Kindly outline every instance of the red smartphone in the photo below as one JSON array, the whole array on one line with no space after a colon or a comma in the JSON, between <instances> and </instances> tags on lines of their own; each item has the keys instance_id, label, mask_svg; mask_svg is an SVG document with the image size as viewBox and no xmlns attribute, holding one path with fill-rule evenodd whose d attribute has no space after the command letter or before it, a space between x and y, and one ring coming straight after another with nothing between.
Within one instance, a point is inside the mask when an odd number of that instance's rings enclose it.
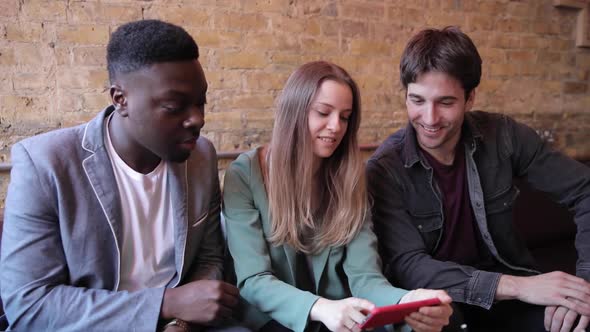
<instances>
[{"instance_id":1,"label":"red smartphone","mask_svg":"<svg viewBox=\"0 0 590 332\"><path fill-rule=\"evenodd\" d=\"M367 317L359 327L362 329L369 329L402 322L406 316L424 306L433 306L438 305L442 302L437 298L432 298L430 299L417 301L380 307L378 307L372 310Z\"/></svg>"}]
</instances>

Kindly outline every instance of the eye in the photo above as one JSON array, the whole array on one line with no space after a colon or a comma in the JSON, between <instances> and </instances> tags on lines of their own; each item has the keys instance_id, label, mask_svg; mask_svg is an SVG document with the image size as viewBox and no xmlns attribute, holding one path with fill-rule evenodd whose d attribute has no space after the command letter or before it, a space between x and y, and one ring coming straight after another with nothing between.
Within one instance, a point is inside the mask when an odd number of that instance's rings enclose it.
<instances>
[{"instance_id":1,"label":"eye","mask_svg":"<svg viewBox=\"0 0 590 332\"><path fill-rule=\"evenodd\" d=\"M321 117L325 117L329 116L329 112L323 111L324 110L315 109L315 110Z\"/></svg>"},{"instance_id":2,"label":"eye","mask_svg":"<svg viewBox=\"0 0 590 332\"><path fill-rule=\"evenodd\" d=\"M410 99L413 104L418 105L422 105L424 102L424 100L420 99Z\"/></svg>"},{"instance_id":3,"label":"eye","mask_svg":"<svg viewBox=\"0 0 590 332\"><path fill-rule=\"evenodd\" d=\"M454 101L452 100L445 100L440 103L444 106L452 106L454 105Z\"/></svg>"},{"instance_id":4,"label":"eye","mask_svg":"<svg viewBox=\"0 0 590 332\"><path fill-rule=\"evenodd\" d=\"M172 113L181 113L183 110L184 112L185 107L181 106L171 105L163 105L162 107L165 112Z\"/></svg>"}]
</instances>

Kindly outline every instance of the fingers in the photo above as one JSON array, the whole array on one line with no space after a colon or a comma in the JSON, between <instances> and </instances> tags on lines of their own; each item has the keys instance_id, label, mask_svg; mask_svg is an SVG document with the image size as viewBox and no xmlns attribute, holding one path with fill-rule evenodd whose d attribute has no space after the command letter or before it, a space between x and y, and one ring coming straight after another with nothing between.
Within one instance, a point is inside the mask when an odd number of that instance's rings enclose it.
<instances>
[{"instance_id":1,"label":"fingers","mask_svg":"<svg viewBox=\"0 0 590 332\"><path fill-rule=\"evenodd\" d=\"M239 289L233 285L230 284L225 282L220 282L220 286L223 291L228 294L233 296L238 297L239 295Z\"/></svg>"},{"instance_id":2,"label":"fingers","mask_svg":"<svg viewBox=\"0 0 590 332\"><path fill-rule=\"evenodd\" d=\"M351 331L358 332L360 331L359 325L365 320L366 316L364 313L368 313L375 308L374 304L366 300L357 298L350 298L352 307L348 314L352 322L352 327L347 325L347 326Z\"/></svg>"},{"instance_id":3,"label":"fingers","mask_svg":"<svg viewBox=\"0 0 590 332\"><path fill-rule=\"evenodd\" d=\"M357 310L352 310L349 312L349 316L353 323L353 325L361 324L365 319L366 317L363 313Z\"/></svg>"},{"instance_id":4,"label":"fingers","mask_svg":"<svg viewBox=\"0 0 590 332\"><path fill-rule=\"evenodd\" d=\"M556 310L551 321L551 325L549 331L554 332L560 332L561 327L566 314L569 310L568 308L561 306L556 309Z\"/></svg>"},{"instance_id":5,"label":"fingers","mask_svg":"<svg viewBox=\"0 0 590 332\"><path fill-rule=\"evenodd\" d=\"M358 323L361 323L353 320L354 319L349 319L345 326L349 331L356 332L360 332L361 330ZM361 321L362 323L362 318Z\"/></svg>"},{"instance_id":6,"label":"fingers","mask_svg":"<svg viewBox=\"0 0 590 332\"><path fill-rule=\"evenodd\" d=\"M442 325L434 325L430 322L428 318L420 315L416 313L413 313L408 316L406 316L405 321L415 332L430 332L439 331L442 329Z\"/></svg>"},{"instance_id":7,"label":"fingers","mask_svg":"<svg viewBox=\"0 0 590 332\"><path fill-rule=\"evenodd\" d=\"M584 300L579 300L578 298L570 297L567 296L559 300L561 306L567 307L567 308L575 311L583 315L589 316L590 314L590 303L585 302ZM586 301L589 299L587 297Z\"/></svg>"},{"instance_id":8,"label":"fingers","mask_svg":"<svg viewBox=\"0 0 590 332\"><path fill-rule=\"evenodd\" d=\"M581 278L562 272L557 271L547 274L548 278L553 280L553 281L558 288L560 295L570 297L581 301L588 306L589 311L590 309L590 304L586 303L590 297L590 283Z\"/></svg>"},{"instance_id":9,"label":"fingers","mask_svg":"<svg viewBox=\"0 0 590 332\"><path fill-rule=\"evenodd\" d=\"M445 304L449 304L452 302L452 298L444 291L440 290L435 290L433 295L441 301L441 303Z\"/></svg>"},{"instance_id":10,"label":"fingers","mask_svg":"<svg viewBox=\"0 0 590 332\"><path fill-rule=\"evenodd\" d=\"M423 307L417 312L415 312L406 317L406 321L415 331L439 331L449 323L449 318L452 313L452 308L448 303L443 305L428 307Z\"/></svg>"},{"instance_id":11,"label":"fingers","mask_svg":"<svg viewBox=\"0 0 590 332\"><path fill-rule=\"evenodd\" d=\"M447 324L449 318L452 314L453 310L450 304L444 304L436 306L427 306L419 308L418 314L440 320Z\"/></svg>"},{"instance_id":12,"label":"fingers","mask_svg":"<svg viewBox=\"0 0 590 332\"><path fill-rule=\"evenodd\" d=\"M572 310L568 310L564 318L560 332L570 332L573 325L579 314L576 312Z\"/></svg>"},{"instance_id":13,"label":"fingers","mask_svg":"<svg viewBox=\"0 0 590 332\"><path fill-rule=\"evenodd\" d=\"M232 294L225 293L221 293L219 299L220 304L224 305L225 306L232 307L232 308L238 305L239 301L239 297Z\"/></svg>"},{"instance_id":14,"label":"fingers","mask_svg":"<svg viewBox=\"0 0 590 332\"><path fill-rule=\"evenodd\" d=\"M405 295L402 298L399 302L400 304L403 303L429 299L432 298L437 298L443 303L451 303L452 301L451 297L443 290L421 289L416 289L409 292Z\"/></svg>"},{"instance_id":15,"label":"fingers","mask_svg":"<svg viewBox=\"0 0 590 332\"><path fill-rule=\"evenodd\" d=\"M364 299L356 298L350 298L348 299L352 302L350 303L353 307L361 312L369 312L375 308L375 305L369 301Z\"/></svg>"},{"instance_id":16,"label":"fingers","mask_svg":"<svg viewBox=\"0 0 590 332\"><path fill-rule=\"evenodd\" d=\"M590 318L587 316L581 316L581 317L576 327L575 326L574 332L584 332L588 327L590 322Z\"/></svg>"},{"instance_id":17,"label":"fingers","mask_svg":"<svg viewBox=\"0 0 590 332\"><path fill-rule=\"evenodd\" d=\"M550 331L551 327L552 320L556 310L557 310L557 306L547 306L545 309L544 322L544 326L545 330Z\"/></svg>"}]
</instances>

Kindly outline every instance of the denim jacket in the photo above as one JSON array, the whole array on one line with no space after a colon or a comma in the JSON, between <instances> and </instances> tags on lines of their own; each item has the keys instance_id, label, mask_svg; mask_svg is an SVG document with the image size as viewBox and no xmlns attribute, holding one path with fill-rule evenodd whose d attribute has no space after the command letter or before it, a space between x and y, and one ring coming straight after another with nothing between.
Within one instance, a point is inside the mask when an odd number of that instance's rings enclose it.
<instances>
[{"instance_id":1,"label":"denim jacket","mask_svg":"<svg viewBox=\"0 0 590 332\"><path fill-rule=\"evenodd\" d=\"M471 204L483 242L504 272L516 275L529 275L538 273L534 268L534 261L524 243L518 239L513 224L513 204L520 191L513 184L513 177L524 178L533 188L546 192L556 201L566 206L574 213L577 226L576 248L578 252L577 275L590 281L590 168L552 149L543 142L534 130L504 115L475 111L466 113L460 144L464 143L468 185ZM444 220L441 192L433 178L433 170L419 150L413 126L409 124L385 140L368 162L367 169L369 188L373 203L373 220L384 265L384 273L394 285L408 289L423 288L445 289L455 301L490 308L493 303L500 276L499 271L485 271L448 261L439 261L432 257L441 240Z\"/></svg>"}]
</instances>

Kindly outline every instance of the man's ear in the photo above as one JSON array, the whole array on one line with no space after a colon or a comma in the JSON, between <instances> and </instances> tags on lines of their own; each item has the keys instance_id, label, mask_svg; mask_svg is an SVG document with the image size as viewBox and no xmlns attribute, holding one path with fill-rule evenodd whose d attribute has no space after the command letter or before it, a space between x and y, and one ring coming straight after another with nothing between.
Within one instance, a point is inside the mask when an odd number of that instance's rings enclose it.
<instances>
[{"instance_id":1,"label":"man's ear","mask_svg":"<svg viewBox=\"0 0 590 332\"><path fill-rule=\"evenodd\" d=\"M127 102L125 94L125 92L119 85L115 84L114 84L110 86L110 91L109 91L112 103L114 106L116 111L122 116L127 116Z\"/></svg>"}]
</instances>

